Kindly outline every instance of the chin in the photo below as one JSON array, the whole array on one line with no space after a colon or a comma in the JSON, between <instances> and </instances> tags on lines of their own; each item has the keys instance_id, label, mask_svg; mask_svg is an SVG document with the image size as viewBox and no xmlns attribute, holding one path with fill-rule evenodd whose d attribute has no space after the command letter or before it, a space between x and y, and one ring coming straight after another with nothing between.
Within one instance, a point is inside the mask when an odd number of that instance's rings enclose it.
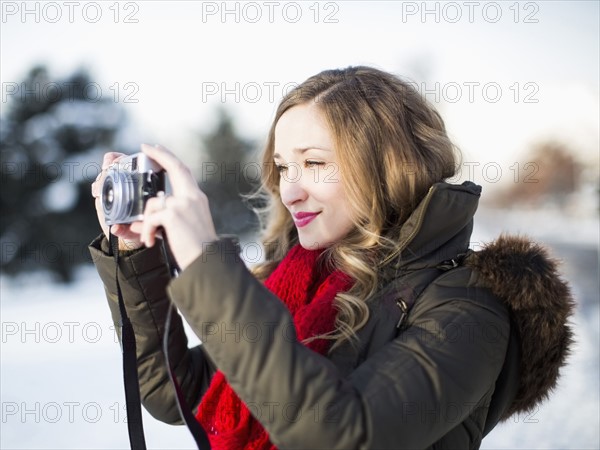
<instances>
[{"instance_id":1,"label":"chin","mask_svg":"<svg viewBox=\"0 0 600 450\"><path fill-rule=\"evenodd\" d=\"M328 247L331 244L325 241L312 238L299 236L299 242L302 247L307 250L316 250Z\"/></svg>"}]
</instances>

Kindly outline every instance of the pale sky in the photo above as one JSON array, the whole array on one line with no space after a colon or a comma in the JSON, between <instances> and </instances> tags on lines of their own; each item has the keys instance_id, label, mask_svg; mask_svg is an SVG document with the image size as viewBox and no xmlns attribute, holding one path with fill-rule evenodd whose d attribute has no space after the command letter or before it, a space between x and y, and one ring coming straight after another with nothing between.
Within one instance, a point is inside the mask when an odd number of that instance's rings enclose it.
<instances>
[{"instance_id":1,"label":"pale sky","mask_svg":"<svg viewBox=\"0 0 600 450\"><path fill-rule=\"evenodd\" d=\"M163 143L189 161L195 159L192 137L198 131L207 131L214 122L216 106L224 104L235 116L241 134L263 140L278 101L289 87L324 69L367 64L413 79L431 102L435 100L452 136L461 149L466 162L496 163L508 174L514 162L525 163L523 152L534 143L553 137L569 143L588 164L598 164L599 104L599 1L477 2L285 2L163 2L25 2L2 3L1 44L2 110L11 94L10 90L35 63L45 63L54 76L65 76L79 67L87 67L99 84L102 96L114 98L115 94L131 115L141 141Z\"/></svg>"}]
</instances>

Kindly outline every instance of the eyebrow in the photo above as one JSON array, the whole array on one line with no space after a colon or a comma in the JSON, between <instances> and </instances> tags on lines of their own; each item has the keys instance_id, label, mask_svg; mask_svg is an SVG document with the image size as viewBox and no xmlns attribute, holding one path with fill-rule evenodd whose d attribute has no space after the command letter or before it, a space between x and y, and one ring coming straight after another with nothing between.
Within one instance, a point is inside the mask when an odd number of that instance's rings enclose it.
<instances>
[{"instance_id":1,"label":"eyebrow","mask_svg":"<svg viewBox=\"0 0 600 450\"><path fill-rule=\"evenodd\" d=\"M317 146L307 146L303 147L298 147L293 149L292 152L302 154L309 150L314 149L314 150L331 151L330 149L324 148ZM274 153L272 158L281 158L281 155L278 153Z\"/></svg>"}]
</instances>

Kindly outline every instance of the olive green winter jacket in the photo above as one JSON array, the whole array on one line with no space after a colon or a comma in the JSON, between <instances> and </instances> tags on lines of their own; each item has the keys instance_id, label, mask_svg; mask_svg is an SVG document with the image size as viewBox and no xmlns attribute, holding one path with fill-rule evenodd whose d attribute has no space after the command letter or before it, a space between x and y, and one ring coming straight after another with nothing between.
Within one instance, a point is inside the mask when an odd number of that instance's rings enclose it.
<instances>
[{"instance_id":1,"label":"olive green winter jacket","mask_svg":"<svg viewBox=\"0 0 600 450\"><path fill-rule=\"evenodd\" d=\"M394 264L394 275L368 303L371 313L368 323L358 332L358 344L346 343L325 356L313 352L297 341L287 307L250 274L231 241L224 239L212 243L179 277L171 281L165 259L158 246L121 257L119 277L125 305L135 330L141 395L145 408L158 420L174 424L181 422L160 344L169 300L173 301L203 344L189 349L180 316L173 317L169 339L171 364L190 405L198 405L217 367L224 373L230 385L268 431L271 441L279 448L332 449L478 448L485 433L512 413L529 410L552 390L571 343L571 332L566 323L573 306L567 285L558 277L555 263L541 247L524 239L504 236L476 253L468 249L480 188L469 181L461 185L437 183L401 228L401 252ZM100 237L89 247L105 288L115 325L119 322L114 263L105 238ZM414 305L403 319L399 299Z\"/></svg>"}]
</instances>

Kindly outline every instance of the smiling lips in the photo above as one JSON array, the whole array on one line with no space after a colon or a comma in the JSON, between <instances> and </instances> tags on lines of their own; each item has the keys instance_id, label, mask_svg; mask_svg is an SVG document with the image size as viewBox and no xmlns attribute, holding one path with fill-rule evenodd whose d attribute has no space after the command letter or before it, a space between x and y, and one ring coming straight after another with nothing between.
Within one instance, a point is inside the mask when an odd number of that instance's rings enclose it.
<instances>
[{"instance_id":1,"label":"smiling lips","mask_svg":"<svg viewBox=\"0 0 600 450\"><path fill-rule=\"evenodd\" d=\"M298 212L293 214L293 218L296 225L296 226L300 228L305 226L309 224L320 212Z\"/></svg>"}]
</instances>

